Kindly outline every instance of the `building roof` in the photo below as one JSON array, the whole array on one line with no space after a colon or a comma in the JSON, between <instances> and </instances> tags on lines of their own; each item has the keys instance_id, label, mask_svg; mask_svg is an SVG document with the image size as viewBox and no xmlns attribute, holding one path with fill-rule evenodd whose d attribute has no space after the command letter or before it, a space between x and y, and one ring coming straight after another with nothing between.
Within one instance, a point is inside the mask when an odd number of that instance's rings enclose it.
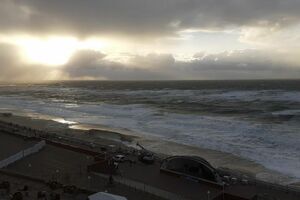
<instances>
[{"instance_id":1,"label":"building roof","mask_svg":"<svg viewBox=\"0 0 300 200\"><path fill-rule=\"evenodd\" d=\"M99 192L94 194L89 196L88 199L91 200L127 200L127 198L120 196L108 193L103 192Z\"/></svg>"},{"instance_id":2,"label":"building roof","mask_svg":"<svg viewBox=\"0 0 300 200\"><path fill-rule=\"evenodd\" d=\"M176 158L181 159L179 158L184 159L188 159L196 161L201 163L205 165L212 170L215 171L215 168L206 160L205 159L198 156L172 156L167 158L163 161L169 160L176 159Z\"/></svg>"}]
</instances>

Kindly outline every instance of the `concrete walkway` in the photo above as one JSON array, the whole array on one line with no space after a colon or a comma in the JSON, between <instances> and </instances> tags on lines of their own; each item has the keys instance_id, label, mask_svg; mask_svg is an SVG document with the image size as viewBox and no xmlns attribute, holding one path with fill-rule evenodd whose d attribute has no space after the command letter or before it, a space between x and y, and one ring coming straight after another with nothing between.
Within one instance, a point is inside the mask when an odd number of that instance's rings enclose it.
<instances>
[{"instance_id":1,"label":"concrete walkway","mask_svg":"<svg viewBox=\"0 0 300 200\"><path fill-rule=\"evenodd\" d=\"M149 193L156 196L166 199L175 200L190 200L175 194L169 192L143 183L127 179L123 177L117 176L113 176L114 181L117 183L122 184L135 189L138 190ZM108 179L109 177L108 175L99 173L92 173L99 177Z\"/></svg>"}]
</instances>

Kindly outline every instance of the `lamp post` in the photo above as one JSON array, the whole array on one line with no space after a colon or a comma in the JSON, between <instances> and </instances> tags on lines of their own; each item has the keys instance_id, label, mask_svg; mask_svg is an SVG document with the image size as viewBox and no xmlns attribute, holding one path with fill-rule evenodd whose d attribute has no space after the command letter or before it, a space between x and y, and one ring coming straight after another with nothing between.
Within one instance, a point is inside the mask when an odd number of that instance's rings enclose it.
<instances>
[{"instance_id":1,"label":"lamp post","mask_svg":"<svg viewBox=\"0 0 300 200\"><path fill-rule=\"evenodd\" d=\"M88 181L89 189L91 189L91 176L86 177L88 178Z\"/></svg>"},{"instance_id":2,"label":"lamp post","mask_svg":"<svg viewBox=\"0 0 300 200\"><path fill-rule=\"evenodd\" d=\"M59 175L60 171L58 169L54 172L56 172L56 181L59 182L60 180L59 179Z\"/></svg>"},{"instance_id":3,"label":"lamp post","mask_svg":"<svg viewBox=\"0 0 300 200\"><path fill-rule=\"evenodd\" d=\"M32 164L30 162L28 165L28 169L29 175L33 174L31 172Z\"/></svg>"},{"instance_id":4,"label":"lamp post","mask_svg":"<svg viewBox=\"0 0 300 200\"><path fill-rule=\"evenodd\" d=\"M210 191L208 189L207 194L207 199L210 200Z\"/></svg>"},{"instance_id":5,"label":"lamp post","mask_svg":"<svg viewBox=\"0 0 300 200\"><path fill-rule=\"evenodd\" d=\"M223 189L222 194L223 200L225 199L225 182L223 182L222 185L222 191Z\"/></svg>"}]
</instances>

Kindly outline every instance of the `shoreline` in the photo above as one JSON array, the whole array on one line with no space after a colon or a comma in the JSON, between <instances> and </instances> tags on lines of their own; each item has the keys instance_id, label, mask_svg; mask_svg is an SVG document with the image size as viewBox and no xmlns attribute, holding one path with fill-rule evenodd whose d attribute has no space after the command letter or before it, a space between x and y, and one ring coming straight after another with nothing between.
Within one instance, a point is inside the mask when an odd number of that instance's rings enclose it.
<instances>
[{"instance_id":1,"label":"shoreline","mask_svg":"<svg viewBox=\"0 0 300 200\"><path fill-rule=\"evenodd\" d=\"M73 125L66 123L61 123L48 116L42 116L26 115L22 116L12 113L12 116L6 117L0 112L0 120L6 122L20 125L54 134L59 137L64 137L88 143L91 145L112 146L119 148L136 148L134 143L139 142L147 149L157 154L162 158L172 155L196 155L207 159L212 165L221 170L229 171L233 174L246 176L252 179L259 180L270 183L284 185L288 185L299 188L300 184L299 180L296 179L266 168L259 164L254 162L225 152L190 146L169 141L165 141L158 138L151 137L147 138L139 137L135 135L124 134L106 129L102 129L98 126L94 126L93 129L75 129L70 127ZM74 124L79 126L82 124Z\"/></svg>"}]
</instances>

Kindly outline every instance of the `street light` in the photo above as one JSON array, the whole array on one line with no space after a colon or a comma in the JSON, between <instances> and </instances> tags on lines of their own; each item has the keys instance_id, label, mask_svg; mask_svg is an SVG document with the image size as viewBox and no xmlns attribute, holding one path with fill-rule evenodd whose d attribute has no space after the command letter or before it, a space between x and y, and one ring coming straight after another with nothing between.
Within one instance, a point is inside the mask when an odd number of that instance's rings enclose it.
<instances>
[{"instance_id":1,"label":"street light","mask_svg":"<svg viewBox=\"0 0 300 200\"><path fill-rule=\"evenodd\" d=\"M91 189L91 176L86 177L88 178L88 181L89 189Z\"/></svg>"}]
</instances>

